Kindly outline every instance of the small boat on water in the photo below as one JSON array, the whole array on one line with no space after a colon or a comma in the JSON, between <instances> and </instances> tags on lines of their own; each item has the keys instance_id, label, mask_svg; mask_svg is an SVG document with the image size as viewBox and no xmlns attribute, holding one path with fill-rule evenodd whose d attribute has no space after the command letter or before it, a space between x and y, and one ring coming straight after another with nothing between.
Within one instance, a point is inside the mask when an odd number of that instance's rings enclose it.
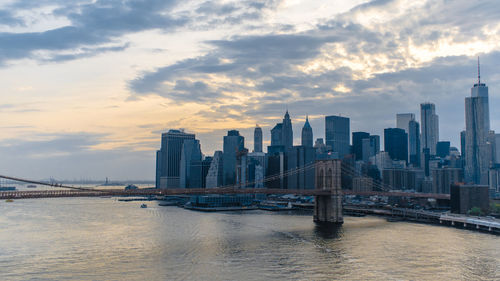
<instances>
[{"instance_id":1,"label":"small boat on water","mask_svg":"<svg viewBox=\"0 0 500 281\"><path fill-rule=\"evenodd\" d=\"M10 202L8 203L15 201L11 199L7 199L6 202Z\"/></svg>"},{"instance_id":2,"label":"small boat on water","mask_svg":"<svg viewBox=\"0 0 500 281\"><path fill-rule=\"evenodd\" d=\"M145 204L143 204L139 207L142 208L147 208L147 205Z\"/></svg>"},{"instance_id":3,"label":"small boat on water","mask_svg":"<svg viewBox=\"0 0 500 281\"><path fill-rule=\"evenodd\" d=\"M28 185L27 184L27 188L35 188L38 186L34 185L30 185L32 184Z\"/></svg>"},{"instance_id":4,"label":"small boat on water","mask_svg":"<svg viewBox=\"0 0 500 281\"><path fill-rule=\"evenodd\" d=\"M16 190L16 187L14 186L5 186L1 187L0 185L0 191L12 191Z\"/></svg>"}]
</instances>

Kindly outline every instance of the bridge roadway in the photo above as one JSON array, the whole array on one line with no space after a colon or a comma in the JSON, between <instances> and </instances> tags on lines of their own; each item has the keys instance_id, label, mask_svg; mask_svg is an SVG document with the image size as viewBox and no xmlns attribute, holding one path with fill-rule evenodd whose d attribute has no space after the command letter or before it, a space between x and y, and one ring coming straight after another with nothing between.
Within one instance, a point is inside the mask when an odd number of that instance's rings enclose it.
<instances>
[{"instance_id":1,"label":"bridge roadway","mask_svg":"<svg viewBox=\"0 0 500 281\"><path fill-rule=\"evenodd\" d=\"M199 188L187 189L183 188L167 189L157 189L153 188L147 189L125 190L109 189L99 189L77 188L72 187L72 189L66 190L47 190L25 191L4 191L0 192L0 199L17 199L40 198L73 197L89 197L112 196L155 196L178 195L195 195L218 194L291 194L308 196L331 195L330 191L326 190L320 190L312 189L308 190L284 189L248 188L213 188L205 189ZM413 193L403 192L379 192L375 191L365 192L356 192L349 190L343 190L343 195L382 196L390 196L420 198L431 198L449 200L449 195L445 194Z\"/></svg>"}]
</instances>

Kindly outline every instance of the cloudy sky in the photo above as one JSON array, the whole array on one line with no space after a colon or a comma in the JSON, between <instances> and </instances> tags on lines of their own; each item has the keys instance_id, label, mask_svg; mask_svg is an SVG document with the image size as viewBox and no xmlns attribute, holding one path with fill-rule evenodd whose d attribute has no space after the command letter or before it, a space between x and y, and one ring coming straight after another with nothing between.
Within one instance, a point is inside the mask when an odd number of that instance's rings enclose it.
<instances>
[{"instance_id":1,"label":"cloudy sky","mask_svg":"<svg viewBox=\"0 0 500 281\"><path fill-rule=\"evenodd\" d=\"M269 141L271 127L281 119L287 106L292 118L296 143L300 142L300 130L308 113L316 137L324 137L324 116L338 114L351 117L351 130L383 135L383 128L395 127L395 113L412 112L419 118L419 103L434 102L440 119L440 138L459 146L459 132L464 129L464 100L476 78L476 59L480 55L482 79L490 88L490 109L492 128L500 131L499 105L500 71L500 8L497 1L452 0L448 1L383 0L379 1L273 0L259 1L137 0L0 0L0 128L0 173L30 178L101 179L107 176L113 179L154 179L155 151L159 148L161 133L171 128L183 128L196 134L206 155L222 147L222 137L228 129L238 129L246 138L246 146L252 148L253 128L257 122L263 129L265 142Z\"/></svg>"}]
</instances>

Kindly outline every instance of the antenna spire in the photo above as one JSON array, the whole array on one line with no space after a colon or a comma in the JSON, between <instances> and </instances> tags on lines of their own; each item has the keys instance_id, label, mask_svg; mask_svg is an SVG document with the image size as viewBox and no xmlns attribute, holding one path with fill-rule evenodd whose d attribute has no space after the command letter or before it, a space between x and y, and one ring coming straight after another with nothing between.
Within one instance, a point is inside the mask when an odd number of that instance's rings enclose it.
<instances>
[{"instance_id":1,"label":"antenna spire","mask_svg":"<svg viewBox=\"0 0 500 281\"><path fill-rule=\"evenodd\" d=\"M478 58L478 86L480 83L480 64L479 55Z\"/></svg>"}]
</instances>

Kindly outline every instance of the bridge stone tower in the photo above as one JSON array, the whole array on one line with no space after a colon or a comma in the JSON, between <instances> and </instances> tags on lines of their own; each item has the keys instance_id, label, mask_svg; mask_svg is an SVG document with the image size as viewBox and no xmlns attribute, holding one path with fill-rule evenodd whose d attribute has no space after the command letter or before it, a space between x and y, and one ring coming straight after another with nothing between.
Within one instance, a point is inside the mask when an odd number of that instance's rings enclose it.
<instances>
[{"instance_id":1,"label":"bridge stone tower","mask_svg":"<svg viewBox=\"0 0 500 281\"><path fill-rule=\"evenodd\" d=\"M314 222L343 224L342 207L341 173L341 160L317 160L315 166L315 184L316 190L326 191L324 195L316 195L315 199Z\"/></svg>"}]
</instances>

